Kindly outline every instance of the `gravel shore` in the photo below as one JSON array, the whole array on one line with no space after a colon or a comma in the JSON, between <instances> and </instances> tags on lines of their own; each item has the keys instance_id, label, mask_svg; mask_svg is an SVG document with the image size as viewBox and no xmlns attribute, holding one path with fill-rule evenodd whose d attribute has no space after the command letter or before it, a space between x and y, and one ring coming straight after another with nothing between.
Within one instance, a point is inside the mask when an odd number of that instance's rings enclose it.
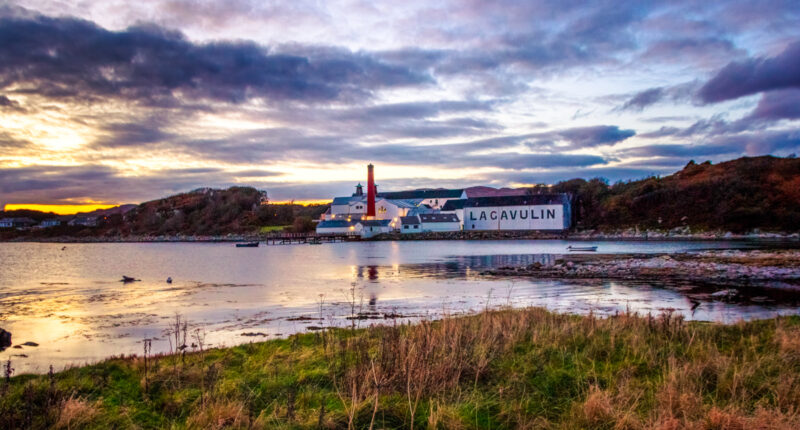
<instances>
[{"instance_id":1,"label":"gravel shore","mask_svg":"<svg viewBox=\"0 0 800 430\"><path fill-rule=\"evenodd\" d=\"M766 251L748 251L731 250L727 251L710 251L669 255L603 254L580 254L559 256L551 265L536 263L525 266L510 266L484 271L481 275L492 276L515 276L558 279L620 279L649 281L690 282L737 287L756 286L796 291L800 292L800 251L794 250Z\"/></svg>"}]
</instances>

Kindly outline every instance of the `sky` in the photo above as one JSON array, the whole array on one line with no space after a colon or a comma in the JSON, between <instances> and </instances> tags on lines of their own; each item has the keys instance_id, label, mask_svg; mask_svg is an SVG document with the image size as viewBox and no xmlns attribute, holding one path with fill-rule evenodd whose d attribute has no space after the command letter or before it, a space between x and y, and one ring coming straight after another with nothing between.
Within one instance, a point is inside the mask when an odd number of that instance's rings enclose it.
<instances>
[{"instance_id":1,"label":"sky","mask_svg":"<svg viewBox=\"0 0 800 430\"><path fill-rule=\"evenodd\" d=\"M183 0L94 1L70 0L0 0L0 205L78 205L136 203L202 187L253 186L267 191L272 200L319 200L352 193L354 184L365 181L367 163L376 164L376 182L383 191L422 187L517 186L599 176L612 182L673 173L691 160L719 162L744 156L788 156L800 151L800 6L796 1L492 1L458 0L386 2L353 1Z\"/></svg>"}]
</instances>

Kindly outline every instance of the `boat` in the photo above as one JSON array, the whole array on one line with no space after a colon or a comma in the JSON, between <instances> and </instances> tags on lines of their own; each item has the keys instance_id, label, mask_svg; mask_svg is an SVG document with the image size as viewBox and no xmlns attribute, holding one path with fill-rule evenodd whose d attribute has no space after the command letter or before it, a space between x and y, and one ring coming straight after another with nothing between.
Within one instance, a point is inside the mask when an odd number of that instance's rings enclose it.
<instances>
[{"instance_id":1,"label":"boat","mask_svg":"<svg viewBox=\"0 0 800 430\"><path fill-rule=\"evenodd\" d=\"M571 245L567 247L567 250L573 252L580 251L589 252L593 252L597 251L598 246L571 246Z\"/></svg>"},{"instance_id":2,"label":"boat","mask_svg":"<svg viewBox=\"0 0 800 430\"><path fill-rule=\"evenodd\" d=\"M119 281L125 283L129 283L139 281L141 280L136 278L123 275L121 280Z\"/></svg>"},{"instance_id":3,"label":"boat","mask_svg":"<svg viewBox=\"0 0 800 430\"><path fill-rule=\"evenodd\" d=\"M259 246L259 242L257 241L253 242L249 242L241 243L237 243L235 246L239 248L244 247L257 247Z\"/></svg>"}]
</instances>

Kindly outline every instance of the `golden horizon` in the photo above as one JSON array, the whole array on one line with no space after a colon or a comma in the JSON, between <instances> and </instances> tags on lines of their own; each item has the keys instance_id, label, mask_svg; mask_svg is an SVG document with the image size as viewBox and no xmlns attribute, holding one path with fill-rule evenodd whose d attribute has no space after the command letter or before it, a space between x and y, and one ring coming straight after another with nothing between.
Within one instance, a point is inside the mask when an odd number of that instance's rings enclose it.
<instances>
[{"instance_id":1,"label":"golden horizon","mask_svg":"<svg viewBox=\"0 0 800 430\"><path fill-rule=\"evenodd\" d=\"M34 210L44 212L51 212L60 215L71 215L79 213L90 212L100 209L107 209L119 206L119 204L66 204L62 205L54 204L7 204L3 207L5 211L22 210Z\"/></svg>"}]
</instances>

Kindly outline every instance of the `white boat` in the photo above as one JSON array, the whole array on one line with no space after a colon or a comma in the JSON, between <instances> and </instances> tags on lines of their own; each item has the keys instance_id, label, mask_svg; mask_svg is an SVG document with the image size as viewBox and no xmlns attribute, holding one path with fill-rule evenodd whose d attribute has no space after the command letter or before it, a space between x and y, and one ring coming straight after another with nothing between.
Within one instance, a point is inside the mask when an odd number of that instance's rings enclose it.
<instances>
[{"instance_id":1,"label":"white boat","mask_svg":"<svg viewBox=\"0 0 800 430\"><path fill-rule=\"evenodd\" d=\"M571 245L567 247L567 251L574 252L580 251L589 252L596 252L598 247L596 246L571 246Z\"/></svg>"}]
</instances>

